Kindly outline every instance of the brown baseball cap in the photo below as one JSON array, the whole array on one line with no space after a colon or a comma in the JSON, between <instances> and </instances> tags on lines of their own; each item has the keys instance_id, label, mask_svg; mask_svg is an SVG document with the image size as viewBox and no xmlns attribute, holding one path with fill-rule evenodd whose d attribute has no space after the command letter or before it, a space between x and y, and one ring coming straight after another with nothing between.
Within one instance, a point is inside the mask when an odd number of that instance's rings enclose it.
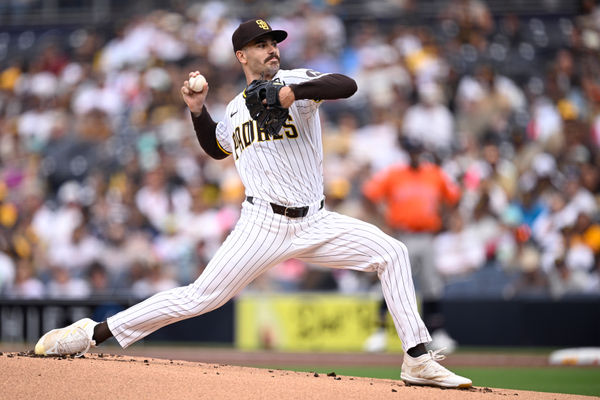
<instances>
[{"instance_id":1,"label":"brown baseball cap","mask_svg":"<svg viewBox=\"0 0 600 400\"><path fill-rule=\"evenodd\" d=\"M232 41L234 52L242 49L246 45L255 39L263 35L268 34L272 35L275 40L279 43L283 41L288 35L286 31L280 30L272 30L269 24L265 21L261 19L251 19L240 24L233 34L232 37Z\"/></svg>"}]
</instances>

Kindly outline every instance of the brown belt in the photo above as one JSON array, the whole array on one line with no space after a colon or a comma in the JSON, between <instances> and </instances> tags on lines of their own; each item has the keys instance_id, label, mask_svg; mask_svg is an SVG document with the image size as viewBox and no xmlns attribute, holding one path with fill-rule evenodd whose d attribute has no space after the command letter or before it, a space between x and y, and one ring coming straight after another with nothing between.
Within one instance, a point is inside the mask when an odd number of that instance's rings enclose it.
<instances>
[{"instance_id":1,"label":"brown belt","mask_svg":"<svg viewBox=\"0 0 600 400\"><path fill-rule=\"evenodd\" d=\"M270 203L273 212L282 215L292 218L299 218L304 217L308 214L309 206L299 207L288 207L280 205L274 203ZM254 196L247 196L246 199L249 203L254 204ZM324 204L324 200L321 200L319 210L323 208Z\"/></svg>"}]
</instances>

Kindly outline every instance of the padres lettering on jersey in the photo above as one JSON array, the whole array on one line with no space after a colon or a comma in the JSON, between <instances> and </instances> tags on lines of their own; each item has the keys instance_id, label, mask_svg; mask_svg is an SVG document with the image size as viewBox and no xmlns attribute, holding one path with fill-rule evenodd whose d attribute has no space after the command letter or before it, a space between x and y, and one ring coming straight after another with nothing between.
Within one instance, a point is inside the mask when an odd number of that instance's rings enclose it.
<instances>
[{"instance_id":1,"label":"padres lettering on jersey","mask_svg":"<svg viewBox=\"0 0 600 400\"><path fill-rule=\"evenodd\" d=\"M236 127L232 135L232 140L234 144L234 151L233 153L236 161L239 157L240 152L255 142L263 142L271 140L280 140L285 137L289 139L294 139L299 136L298 131L291 116L288 117L280 132L270 137L263 129L258 129L257 122L254 120L245 121L241 126Z\"/></svg>"},{"instance_id":2,"label":"padres lettering on jersey","mask_svg":"<svg viewBox=\"0 0 600 400\"><path fill-rule=\"evenodd\" d=\"M321 131L318 110L320 102L309 100L296 100L289 110L289 117L277 135L270 137L263 131L258 129L256 121L252 120L241 93L227 105L225 117L217 126L217 138L220 145L226 152L232 153L241 179L246 189L246 195L283 205L300 206L317 202L323 198L323 161ZM300 83L323 76L315 71L304 69L280 70L273 79L279 79L288 85Z\"/></svg>"}]
</instances>

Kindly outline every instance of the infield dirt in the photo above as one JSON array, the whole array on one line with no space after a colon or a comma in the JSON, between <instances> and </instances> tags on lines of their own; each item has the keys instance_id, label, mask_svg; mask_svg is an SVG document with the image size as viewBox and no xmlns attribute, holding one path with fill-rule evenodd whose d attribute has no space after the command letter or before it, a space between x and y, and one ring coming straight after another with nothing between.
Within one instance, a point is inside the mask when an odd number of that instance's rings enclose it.
<instances>
[{"instance_id":1,"label":"infield dirt","mask_svg":"<svg viewBox=\"0 0 600 400\"><path fill-rule=\"evenodd\" d=\"M274 369L264 369L153 358L134 357L125 355L88 354L81 358L48 358L32 356L30 352L0 352L0 394L2 399L46 399L50 400L67 399L146 399L150 400L185 399L333 399L401 399L406 400L443 398L447 400L470 399L554 399L558 400L577 399L592 399L586 396L475 387L468 390L447 390L427 387L405 386L402 381L318 374Z\"/></svg>"}]
</instances>

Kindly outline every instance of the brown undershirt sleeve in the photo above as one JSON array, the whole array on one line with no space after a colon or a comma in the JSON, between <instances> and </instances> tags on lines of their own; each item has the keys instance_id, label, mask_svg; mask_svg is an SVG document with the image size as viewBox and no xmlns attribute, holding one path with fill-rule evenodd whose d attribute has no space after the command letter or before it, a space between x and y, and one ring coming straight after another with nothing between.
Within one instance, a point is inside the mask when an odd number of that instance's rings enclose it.
<instances>
[{"instance_id":1,"label":"brown undershirt sleeve","mask_svg":"<svg viewBox=\"0 0 600 400\"><path fill-rule=\"evenodd\" d=\"M203 106L201 114L195 117L192 112L192 120L198 141L205 152L211 157L215 159L224 159L230 154L221 148L221 147L218 143L216 136L216 131L217 123L213 121L205 106Z\"/></svg>"},{"instance_id":2,"label":"brown undershirt sleeve","mask_svg":"<svg viewBox=\"0 0 600 400\"><path fill-rule=\"evenodd\" d=\"M356 92L357 88L357 84L353 79L342 74L332 73L321 77L298 84L293 84L289 85L293 92L297 100L301 99L324 100L347 98Z\"/></svg>"}]
</instances>

